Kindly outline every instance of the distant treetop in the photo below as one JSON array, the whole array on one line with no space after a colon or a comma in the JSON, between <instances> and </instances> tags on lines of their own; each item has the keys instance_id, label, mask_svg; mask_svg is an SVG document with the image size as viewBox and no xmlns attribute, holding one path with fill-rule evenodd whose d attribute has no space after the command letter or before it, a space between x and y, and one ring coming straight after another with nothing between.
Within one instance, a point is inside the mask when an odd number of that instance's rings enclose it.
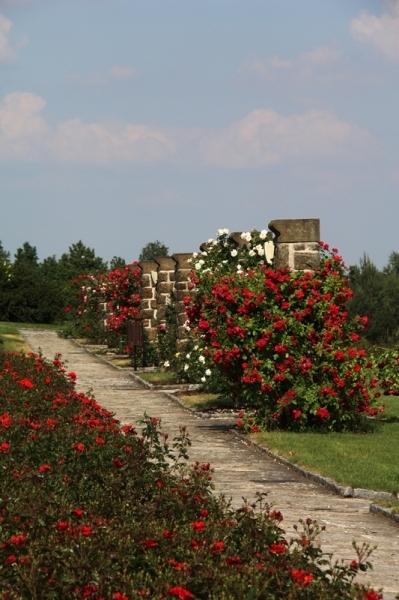
<instances>
[{"instance_id":1,"label":"distant treetop","mask_svg":"<svg viewBox=\"0 0 399 600\"><path fill-rule=\"evenodd\" d=\"M143 248L139 256L139 261L148 260L152 260L156 258L156 257L167 256L169 255L169 248L164 244L158 240L147 243Z\"/></svg>"}]
</instances>

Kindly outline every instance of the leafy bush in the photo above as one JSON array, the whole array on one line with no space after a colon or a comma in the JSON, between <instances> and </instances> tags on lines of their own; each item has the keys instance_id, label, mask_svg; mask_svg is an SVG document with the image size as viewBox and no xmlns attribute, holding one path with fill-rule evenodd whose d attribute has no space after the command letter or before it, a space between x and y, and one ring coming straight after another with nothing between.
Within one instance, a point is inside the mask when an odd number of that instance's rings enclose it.
<instances>
[{"instance_id":1,"label":"leafy bush","mask_svg":"<svg viewBox=\"0 0 399 600\"><path fill-rule=\"evenodd\" d=\"M105 600L130 600L142 598L216 599L220 600L265 598L326 599L330 598L375 600L380 594L354 583L355 574L369 568L367 547L358 548L356 558L347 565L332 563L314 542L319 528L310 518L301 523L293 539L288 540L280 526L282 515L260 500L258 513L249 504L235 512L222 499L211 494L211 472L208 464L186 465L188 439L184 431L171 442L159 432L159 418L145 418L141 435L133 426L122 426L91 397L74 389L75 372L65 373L59 356L51 363L36 355L24 356L1 354L0 359L0 463L2 476L0 484L0 599L6 600L39 598L43 600L59 598Z\"/></svg>"},{"instance_id":2,"label":"leafy bush","mask_svg":"<svg viewBox=\"0 0 399 600\"><path fill-rule=\"evenodd\" d=\"M374 347L370 352L371 361L372 360L379 378L380 385L385 395L399 396L399 350Z\"/></svg>"},{"instance_id":3,"label":"leafy bush","mask_svg":"<svg viewBox=\"0 0 399 600\"><path fill-rule=\"evenodd\" d=\"M205 255L199 268L195 267L192 278L195 293L186 298L187 312L191 326L200 341L204 354L229 382L231 395L255 411L258 422L267 427L281 427L301 430L311 427L332 430L354 429L362 425L364 415L375 415L380 409L378 402L377 380L373 375L372 366L365 350L357 345L360 340L360 333L368 321L365 316L349 320L346 306L351 294L341 257L324 246L320 269L313 272L273 269L264 264L245 270L225 263L221 273Z\"/></svg>"},{"instance_id":4,"label":"leafy bush","mask_svg":"<svg viewBox=\"0 0 399 600\"><path fill-rule=\"evenodd\" d=\"M71 334L85 337L94 341L103 342L119 347L125 347L127 342L127 320L140 317L141 287L141 270L135 262L131 265L121 266L107 272L95 274L85 274L75 278L75 299L66 309L66 313L71 324L70 329Z\"/></svg>"}]
</instances>

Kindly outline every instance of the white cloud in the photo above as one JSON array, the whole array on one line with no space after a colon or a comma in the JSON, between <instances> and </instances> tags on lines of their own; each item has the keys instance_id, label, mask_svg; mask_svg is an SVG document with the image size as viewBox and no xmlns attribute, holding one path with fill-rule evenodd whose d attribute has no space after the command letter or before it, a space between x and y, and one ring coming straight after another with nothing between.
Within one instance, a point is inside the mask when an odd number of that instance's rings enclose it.
<instances>
[{"instance_id":1,"label":"white cloud","mask_svg":"<svg viewBox=\"0 0 399 600\"><path fill-rule=\"evenodd\" d=\"M298 165L325 159L352 159L365 154L373 144L372 136L366 131L347 122L328 112L314 111L287 116L266 108L257 109L225 128L210 131L184 129L172 132L164 129L138 123L120 123L100 121L85 122L77 118L62 121L52 126L47 122L43 113L46 103L42 97L26 92L15 92L5 97L0 104L0 160L28 160L54 162L108 165L117 163L148 164L164 161L183 165L202 164L219 167L236 168L266 167L281 163Z\"/></svg>"},{"instance_id":2,"label":"white cloud","mask_svg":"<svg viewBox=\"0 0 399 600\"><path fill-rule=\"evenodd\" d=\"M240 70L245 71L253 72L263 77L269 77L279 72L289 72L290 74L294 71L302 75L305 71L309 73L314 70L337 62L340 56L340 52L335 48L328 46L321 46L292 58L283 58L278 56L274 56L263 59L258 58L243 65Z\"/></svg>"},{"instance_id":3,"label":"white cloud","mask_svg":"<svg viewBox=\"0 0 399 600\"><path fill-rule=\"evenodd\" d=\"M389 59L395 61L399 61L399 1L394 1L387 4L387 10L379 16L377 16L367 11L361 13L357 18L352 21L351 28L352 35L358 40L370 44L380 53Z\"/></svg>"},{"instance_id":4,"label":"white cloud","mask_svg":"<svg viewBox=\"0 0 399 600\"><path fill-rule=\"evenodd\" d=\"M12 22L7 18L4 15L0 14L0 63L10 61L14 56L14 51L11 45L9 40L9 36L12 26Z\"/></svg>"},{"instance_id":5,"label":"white cloud","mask_svg":"<svg viewBox=\"0 0 399 600\"><path fill-rule=\"evenodd\" d=\"M74 74L69 77L70 80L81 85L90 86L100 86L107 85L113 82L124 81L130 80L136 77L138 73L136 68L125 65L114 65L108 69L100 72L90 73L85 75L79 74Z\"/></svg>"},{"instance_id":6,"label":"white cloud","mask_svg":"<svg viewBox=\"0 0 399 600\"><path fill-rule=\"evenodd\" d=\"M366 131L340 119L332 113L321 111L312 111L302 114L286 116L269 109L256 109L241 120L234 123L225 129L210 134L202 141L202 156L207 164L232 168L255 167L264 167L284 163L297 163L355 155L373 145L371 135Z\"/></svg>"},{"instance_id":7,"label":"white cloud","mask_svg":"<svg viewBox=\"0 0 399 600\"><path fill-rule=\"evenodd\" d=\"M148 163L157 162L173 155L175 147L171 138L161 130L138 124L127 124L118 127L96 122L90 123L84 123L77 118L64 122L59 125L54 133L51 143L55 155L59 160L73 162L104 164L115 162L127 162Z\"/></svg>"},{"instance_id":8,"label":"white cloud","mask_svg":"<svg viewBox=\"0 0 399 600\"><path fill-rule=\"evenodd\" d=\"M38 144L42 145L47 136L48 127L40 114L46 103L42 97L26 92L15 92L5 96L0 105L0 157L11 158L33 158Z\"/></svg>"},{"instance_id":9,"label":"white cloud","mask_svg":"<svg viewBox=\"0 0 399 600\"><path fill-rule=\"evenodd\" d=\"M175 153L175 143L169 134L159 129L145 125L128 123L120 125L99 122L85 123L78 119L73 119L61 122L54 127L50 127L41 114L46 104L45 100L39 96L25 92L16 92L6 96L0 104L0 157L4 159L45 160L93 164L107 164L117 162L149 163L170 157Z\"/></svg>"}]
</instances>

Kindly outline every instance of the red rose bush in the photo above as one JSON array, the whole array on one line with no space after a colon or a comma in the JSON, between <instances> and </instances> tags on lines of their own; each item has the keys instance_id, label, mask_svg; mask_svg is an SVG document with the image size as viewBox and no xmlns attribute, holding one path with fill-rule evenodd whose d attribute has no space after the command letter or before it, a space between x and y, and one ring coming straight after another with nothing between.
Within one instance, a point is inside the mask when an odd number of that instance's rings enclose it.
<instances>
[{"instance_id":1,"label":"red rose bush","mask_svg":"<svg viewBox=\"0 0 399 600\"><path fill-rule=\"evenodd\" d=\"M272 268L264 260L254 266L244 262L250 251L247 246L238 250L243 256L238 265L219 261L219 254L226 250L226 240L221 238L215 249L212 244L205 252L201 264L197 261L192 276L193 293L186 298L187 313L190 326L200 345L202 354L224 378L231 396L241 405L252 410L252 415L243 419L242 424L256 422L264 427L280 427L299 430L310 428L333 430L355 429L363 425L365 416L374 416L380 411L378 385L372 363L360 343L360 334L367 322L366 316L350 320L346 306L351 294L342 259L335 251L330 252L325 244L321 246L321 265L317 271L292 271ZM243 235L251 239L260 233L252 232Z\"/></svg>"},{"instance_id":2,"label":"red rose bush","mask_svg":"<svg viewBox=\"0 0 399 600\"><path fill-rule=\"evenodd\" d=\"M50 363L38 355L0 355L0 600L50 600L58 598L103 600L178 599L248 600L258 598L322 599L377 598L379 593L354 583L356 574L367 569L369 552L366 547L359 548L350 564L332 563L315 542L318 526L310 518L301 522L294 537L288 540L280 526L283 516L260 499L257 506L244 505L240 510L234 510L211 490L211 472L209 464L187 465L188 440L185 431L170 442L159 429L159 419L146 417L139 428L121 424L91 396L77 391L75 372L67 372L59 357Z\"/></svg>"}]
</instances>

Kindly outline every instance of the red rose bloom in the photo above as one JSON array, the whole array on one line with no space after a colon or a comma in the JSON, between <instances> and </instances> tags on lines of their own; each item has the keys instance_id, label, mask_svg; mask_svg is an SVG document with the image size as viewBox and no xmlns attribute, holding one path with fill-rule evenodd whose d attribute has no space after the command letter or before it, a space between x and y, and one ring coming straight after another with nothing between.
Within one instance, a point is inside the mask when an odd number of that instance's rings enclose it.
<instances>
[{"instance_id":1,"label":"red rose bloom","mask_svg":"<svg viewBox=\"0 0 399 600\"><path fill-rule=\"evenodd\" d=\"M195 597L194 596L189 590L180 586L176 586L169 588L168 592L167 592L169 596L172 596L179 599L180 600L191 600Z\"/></svg>"},{"instance_id":2,"label":"red rose bloom","mask_svg":"<svg viewBox=\"0 0 399 600\"><path fill-rule=\"evenodd\" d=\"M278 542L270 545L269 549L272 554L284 554L287 552L287 548L285 544L286 543Z\"/></svg>"},{"instance_id":3,"label":"red rose bloom","mask_svg":"<svg viewBox=\"0 0 399 600\"><path fill-rule=\"evenodd\" d=\"M8 544L17 546L22 544L26 541L27 537L27 535L23 533L19 533L21 534L15 534L11 536L8 540Z\"/></svg>"},{"instance_id":4,"label":"red rose bloom","mask_svg":"<svg viewBox=\"0 0 399 600\"><path fill-rule=\"evenodd\" d=\"M330 414L327 408L325 407L321 407L317 410L316 414L319 418L324 419L328 419L330 416Z\"/></svg>"},{"instance_id":5,"label":"red rose bloom","mask_svg":"<svg viewBox=\"0 0 399 600\"><path fill-rule=\"evenodd\" d=\"M10 414L7 412L6 412L0 415L0 427L7 429L11 426L12 422L12 418Z\"/></svg>"},{"instance_id":6,"label":"red rose bloom","mask_svg":"<svg viewBox=\"0 0 399 600\"><path fill-rule=\"evenodd\" d=\"M56 527L58 531L65 531L69 529L69 523L70 522L61 520L56 523Z\"/></svg>"},{"instance_id":7,"label":"red rose bloom","mask_svg":"<svg viewBox=\"0 0 399 600\"><path fill-rule=\"evenodd\" d=\"M85 446L82 442L78 442L74 444L73 447L74 450L79 453L83 453L85 450Z\"/></svg>"},{"instance_id":8,"label":"red rose bloom","mask_svg":"<svg viewBox=\"0 0 399 600\"><path fill-rule=\"evenodd\" d=\"M216 554L223 551L225 547L225 544L223 540L219 540L221 541L215 541L211 546L211 551Z\"/></svg>"},{"instance_id":9,"label":"red rose bloom","mask_svg":"<svg viewBox=\"0 0 399 600\"><path fill-rule=\"evenodd\" d=\"M298 585L302 587L305 587L312 583L313 579L313 575L310 573L302 569L292 569L291 572L291 576L294 582Z\"/></svg>"},{"instance_id":10,"label":"red rose bloom","mask_svg":"<svg viewBox=\"0 0 399 600\"><path fill-rule=\"evenodd\" d=\"M0 452L7 453L9 452L10 448L10 443L5 441L0 444Z\"/></svg>"},{"instance_id":11,"label":"red rose bloom","mask_svg":"<svg viewBox=\"0 0 399 600\"><path fill-rule=\"evenodd\" d=\"M195 521L191 523L191 526L194 531L201 532L205 530L206 524L204 521L200 520L199 521Z\"/></svg>"},{"instance_id":12,"label":"red rose bloom","mask_svg":"<svg viewBox=\"0 0 399 600\"><path fill-rule=\"evenodd\" d=\"M26 389L30 389L34 388L34 385L30 379L26 378L19 380L18 383L22 388Z\"/></svg>"},{"instance_id":13,"label":"red rose bloom","mask_svg":"<svg viewBox=\"0 0 399 600\"><path fill-rule=\"evenodd\" d=\"M38 470L39 473L45 473L51 470L51 466L49 464L45 463L39 466L37 470Z\"/></svg>"}]
</instances>

